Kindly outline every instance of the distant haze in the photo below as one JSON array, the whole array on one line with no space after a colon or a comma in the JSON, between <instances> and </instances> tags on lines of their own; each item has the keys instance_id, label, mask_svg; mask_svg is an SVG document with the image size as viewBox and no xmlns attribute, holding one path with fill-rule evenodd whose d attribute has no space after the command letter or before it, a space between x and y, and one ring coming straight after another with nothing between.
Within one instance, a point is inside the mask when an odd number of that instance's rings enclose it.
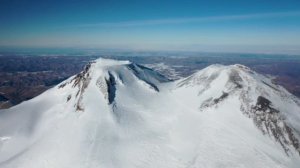
<instances>
[{"instance_id":1,"label":"distant haze","mask_svg":"<svg viewBox=\"0 0 300 168\"><path fill-rule=\"evenodd\" d=\"M300 0L294 0L279 1L267 0L237 1L239 0L225 1L218 0L212 1L190 1L186 2L174 0L154 1L135 1L131 0L123 1L84 1L69 0L53 1L47 0L43 1L31 0L22 1L10 0L1 0L0 5L0 47L5 48L32 47L36 48L55 47L124 49L137 50L167 50L215 52L228 52L300 54Z\"/></svg>"}]
</instances>

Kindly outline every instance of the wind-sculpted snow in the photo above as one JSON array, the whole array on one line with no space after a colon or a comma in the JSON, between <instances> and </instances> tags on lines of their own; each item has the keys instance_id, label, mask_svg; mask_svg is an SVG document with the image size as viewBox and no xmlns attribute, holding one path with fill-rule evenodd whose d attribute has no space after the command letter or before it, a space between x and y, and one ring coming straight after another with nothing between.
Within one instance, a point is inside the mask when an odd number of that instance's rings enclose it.
<instances>
[{"instance_id":1,"label":"wind-sculpted snow","mask_svg":"<svg viewBox=\"0 0 300 168\"><path fill-rule=\"evenodd\" d=\"M248 168L257 167L271 168L278 167L291 167L298 168L300 164L299 145L300 119L300 101L281 87L273 84L271 80L242 65L225 66L221 65L212 65L188 77L174 81L169 80L151 69L126 61L119 61L104 59L99 59L88 64L81 73L70 78L39 96L10 109L0 111L0 168L51 168L55 167L64 168L96 168L100 167L111 168L131 168L135 167L152 168L244 167Z\"/></svg>"},{"instance_id":2,"label":"wind-sculpted snow","mask_svg":"<svg viewBox=\"0 0 300 168\"><path fill-rule=\"evenodd\" d=\"M109 98L109 87L107 81L110 81L109 80L109 79L107 80L107 79L103 77L99 77L97 80L96 84L99 88L101 92L104 96L104 100L105 98L108 102L109 103L110 103Z\"/></svg>"},{"instance_id":3,"label":"wind-sculpted snow","mask_svg":"<svg viewBox=\"0 0 300 168\"><path fill-rule=\"evenodd\" d=\"M165 82L169 81L168 79L164 77L160 74L150 69L140 65L133 64L129 64L128 66L127 64L128 69L132 70L132 71L136 77L142 81L143 81L151 87L149 88L151 88L158 92L159 90L159 89L155 84L155 83L160 82Z\"/></svg>"}]
</instances>

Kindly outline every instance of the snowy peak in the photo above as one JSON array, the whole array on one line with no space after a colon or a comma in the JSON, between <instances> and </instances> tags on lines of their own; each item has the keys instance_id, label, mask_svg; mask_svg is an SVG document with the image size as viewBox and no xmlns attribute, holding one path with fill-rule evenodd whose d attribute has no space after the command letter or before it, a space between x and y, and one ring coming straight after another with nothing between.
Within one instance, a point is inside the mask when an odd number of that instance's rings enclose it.
<instances>
[{"instance_id":1,"label":"snowy peak","mask_svg":"<svg viewBox=\"0 0 300 168\"><path fill-rule=\"evenodd\" d=\"M129 61L123 61L108 59L100 58L94 61L93 62L96 69L97 69L101 68L99 69L109 68L117 66L124 65L133 64Z\"/></svg>"},{"instance_id":2,"label":"snowy peak","mask_svg":"<svg viewBox=\"0 0 300 168\"><path fill-rule=\"evenodd\" d=\"M299 147L300 113L300 101L281 87L272 83L270 79L257 73L242 65L213 65L201 70L186 78L175 81L171 81L149 68L126 61L119 61L104 59L99 59L86 65L83 71L37 97L7 110L0 111L0 167L7 168L23 167L28 168L53 167L76 167L81 168L100 167L115 168L120 167L177 168L200 167L254 167L291 167L298 168L300 163Z\"/></svg>"},{"instance_id":3,"label":"snowy peak","mask_svg":"<svg viewBox=\"0 0 300 168\"><path fill-rule=\"evenodd\" d=\"M92 86L96 86L101 93L108 104L113 104L115 98L117 93L118 87L126 87L129 89L137 86L134 85L139 85L147 88L156 92L159 92L159 84L170 81L160 74L150 69L140 65L132 63L128 61L119 61L101 58L89 63L85 66L83 71L73 77L69 80L59 85L58 88L62 89L67 85L71 85L76 91L75 95L70 94L67 99L68 102L74 96L76 100L76 111L83 111L84 109L82 103L83 95L87 89L91 89L95 87ZM88 87L92 84L91 88Z\"/></svg>"},{"instance_id":4,"label":"snowy peak","mask_svg":"<svg viewBox=\"0 0 300 168\"><path fill-rule=\"evenodd\" d=\"M237 64L228 66L220 65L212 65L204 69L199 71L187 78L178 81L176 90L189 90L189 88L195 88L192 90L199 90L196 99L200 99L200 104L199 111L206 111L209 109L218 107L234 98L238 98L242 113L253 120L253 122L262 133L269 136L281 145L288 156L292 150L300 154L299 136L296 130L300 129L299 124L289 122L296 117L299 121L299 111L294 109L299 109L299 101L292 95L283 88L277 85L273 84L272 80L251 70L251 69L245 66ZM289 107L290 109L284 108Z\"/></svg>"},{"instance_id":5,"label":"snowy peak","mask_svg":"<svg viewBox=\"0 0 300 168\"><path fill-rule=\"evenodd\" d=\"M241 75L249 74L253 74L254 72L249 68L245 66L237 64L236 65L224 66L226 65L214 64L216 65L211 65L207 67L202 70L200 70L189 77L178 81L178 86L190 86L209 85L209 84L217 79L221 78L223 79L219 79L223 81L223 82L219 84L228 84L226 85L234 84L236 87L241 88L243 83L243 79Z\"/></svg>"},{"instance_id":6,"label":"snowy peak","mask_svg":"<svg viewBox=\"0 0 300 168\"><path fill-rule=\"evenodd\" d=\"M243 65L238 64L234 65L230 65L228 66L216 64L217 65L212 65L197 72L186 78L176 81L176 89L189 88L189 87L196 88L196 90L199 90L198 95L208 92L213 91L213 93L207 93L211 96L215 95L224 96L230 93L237 93L235 92L241 93L247 91L245 90L250 90L256 93L260 92L259 93L267 96L269 92L276 92L282 96L288 96L290 95L286 90L279 86L273 83L271 79L257 73L253 71L249 68Z\"/></svg>"}]
</instances>

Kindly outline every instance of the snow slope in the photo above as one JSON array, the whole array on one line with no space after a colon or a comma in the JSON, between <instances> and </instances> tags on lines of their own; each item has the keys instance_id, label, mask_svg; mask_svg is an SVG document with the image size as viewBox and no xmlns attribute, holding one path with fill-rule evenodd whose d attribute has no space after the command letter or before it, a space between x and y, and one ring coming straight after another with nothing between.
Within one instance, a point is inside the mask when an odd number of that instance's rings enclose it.
<instances>
[{"instance_id":1,"label":"snow slope","mask_svg":"<svg viewBox=\"0 0 300 168\"><path fill-rule=\"evenodd\" d=\"M12 108L0 111L0 168L7 168L59 168L87 168L102 167L106 168L135 167L156 168L237 167L300 167L299 145L300 117L300 101L281 87L273 84L270 80L241 65L224 66L220 65L212 65L194 74L187 78L171 81L151 69L126 61L119 61L104 59L99 59L86 66L82 72L70 78L39 96Z\"/></svg>"}]
</instances>

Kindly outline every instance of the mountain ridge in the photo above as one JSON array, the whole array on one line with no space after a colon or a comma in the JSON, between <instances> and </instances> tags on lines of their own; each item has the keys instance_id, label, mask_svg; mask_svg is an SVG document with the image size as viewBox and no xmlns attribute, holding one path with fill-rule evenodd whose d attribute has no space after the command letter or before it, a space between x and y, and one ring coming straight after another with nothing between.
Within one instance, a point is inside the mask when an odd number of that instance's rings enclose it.
<instances>
[{"instance_id":1,"label":"mountain ridge","mask_svg":"<svg viewBox=\"0 0 300 168\"><path fill-rule=\"evenodd\" d=\"M153 167L217 167L221 165L225 167L239 166L250 167L296 167L300 163L299 146L300 114L296 112L300 109L299 101L283 88L272 83L270 79L256 73L247 67L240 65L225 66L221 65L213 65L197 72L189 77L173 81L148 68L126 61L119 61L103 59L99 59L88 64L82 72L70 78L39 96L10 109L0 111L0 167L39 167L43 165L47 167L67 167L71 165L75 167Z\"/></svg>"}]
</instances>

